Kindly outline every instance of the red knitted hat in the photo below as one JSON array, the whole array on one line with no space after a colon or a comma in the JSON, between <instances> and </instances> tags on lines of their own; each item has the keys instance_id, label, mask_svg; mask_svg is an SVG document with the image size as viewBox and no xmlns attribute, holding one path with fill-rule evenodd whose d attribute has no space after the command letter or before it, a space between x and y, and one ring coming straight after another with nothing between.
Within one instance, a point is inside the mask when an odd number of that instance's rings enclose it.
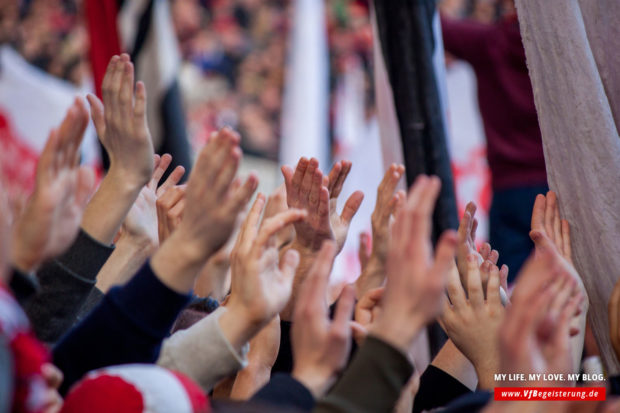
<instances>
[{"instance_id":1,"label":"red knitted hat","mask_svg":"<svg viewBox=\"0 0 620 413\"><path fill-rule=\"evenodd\" d=\"M74 386L66 398L61 413L106 413L110 412L127 413L207 413L211 411L208 399L201 389L190 379L177 372L173 372L155 365L143 364L125 365L106 368L89 373L84 379Z\"/></svg>"}]
</instances>

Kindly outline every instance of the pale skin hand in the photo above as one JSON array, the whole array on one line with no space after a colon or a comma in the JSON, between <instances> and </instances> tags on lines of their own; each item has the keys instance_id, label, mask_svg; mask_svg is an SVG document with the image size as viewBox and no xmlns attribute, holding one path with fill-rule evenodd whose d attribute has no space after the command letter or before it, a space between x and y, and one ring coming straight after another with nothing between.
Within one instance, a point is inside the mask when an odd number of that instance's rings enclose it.
<instances>
[{"instance_id":1,"label":"pale skin hand","mask_svg":"<svg viewBox=\"0 0 620 413\"><path fill-rule=\"evenodd\" d=\"M175 186L180 180L184 173L184 167L178 166L173 170L165 182L158 188L159 181L171 164L172 158L169 154L164 154L163 156L155 155L154 160L155 167L151 179L148 184L143 187L139 195L124 221L121 227L121 234L126 236L131 239L135 240L136 244L140 245L150 250L148 256L159 246L157 207L156 209L156 203L158 199L164 196L167 190Z\"/></svg>"},{"instance_id":2,"label":"pale skin hand","mask_svg":"<svg viewBox=\"0 0 620 413\"><path fill-rule=\"evenodd\" d=\"M228 311L222 315L219 321L222 331L234 348L240 348L253 337L280 312L289 299L292 287L292 282L299 259L298 253L292 249L279 259L275 236L283 227L305 218L305 211L294 209L287 210L263 221L259 226L260 219L265 203L265 196L259 194L243 224L231 256L231 271L232 277L231 292L226 305Z\"/></svg>"},{"instance_id":3,"label":"pale skin hand","mask_svg":"<svg viewBox=\"0 0 620 413\"><path fill-rule=\"evenodd\" d=\"M341 214L337 213L337 203L347 177L352 167L352 162L345 160L335 163L326 180L329 196L330 223L334 234L334 238L339 251L341 251L346 241L350 224L353 218L359 209L364 197L362 191L355 191L346 201Z\"/></svg>"},{"instance_id":4,"label":"pale skin hand","mask_svg":"<svg viewBox=\"0 0 620 413\"><path fill-rule=\"evenodd\" d=\"M127 54L112 57L102 84L103 103L93 95L88 96L93 121L98 135L110 158L110 168L99 188L86 209L82 223L82 228L95 239L105 244L111 243L143 186L147 184L153 172L153 148L146 117L146 91L143 82L137 82L134 89L134 69Z\"/></svg>"},{"instance_id":5,"label":"pale skin hand","mask_svg":"<svg viewBox=\"0 0 620 413\"><path fill-rule=\"evenodd\" d=\"M498 371L499 364L498 331L504 318L505 311L500 298L500 278L499 269L489 261L485 261L479 269L476 255L470 253L467 257L467 295L463 288L457 272L452 270L448 279L447 289L449 300L445 300L443 314L440 319L442 326L451 340L457 347L474 365L479 381L479 387L488 390L494 388L493 374ZM486 289L486 300L481 278L481 272L488 272L488 281Z\"/></svg>"},{"instance_id":6,"label":"pale skin hand","mask_svg":"<svg viewBox=\"0 0 620 413\"><path fill-rule=\"evenodd\" d=\"M432 257L431 230L431 217L441 184L437 177L420 176L410 191L405 203L398 213L394 226L387 267L387 282L383 298L383 304L381 313L369 332L406 354L423 326L432 320L441 313L446 280L453 263L456 245L456 234L452 231L446 231L439 240L434 258Z\"/></svg>"},{"instance_id":7,"label":"pale skin hand","mask_svg":"<svg viewBox=\"0 0 620 413\"><path fill-rule=\"evenodd\" d=\"M345 368L351 345L351 330L349 325L354 305L354 289L350 286L345 287L338 302L333 322L329 320L327 303L325 298L329 276L336 253L336 245L328 240L323 246L317 256L314 264L302 286L295 307L294 317L291 334L294 364L292 376L306 386L316 398L323 396L329 387L335 382L338 373Z\"/></svg>"},{"instance_id":8,"label":"pale skin hand","mask_svg":"<svg viewBox=\"0 0 620 413\"><path fill-rule=\"evenodd\" d=\"M34 192L21 214L14 224L12 241L11 262L15 267L24 272L34 271L44 260L52 258L62 253L71 245L78 233L79 225L94 184L94 176L91 169L78 166L80 144L88 122L88 113L81 99L76 99L68 111L60 127L51 132L37 166Z\"/></svg>"},{"instance_id":9,"label":"pale skin hand","mask_svg":"<svg viewBox=\"0 0 620 413\"><path fill-rule=\"evenodd\" d=\"M381 311L380 304L384 291L384 287L378 287L367 292L356 304L354 314L354 321L351 322L351 326L353 331L353 336L358 346L361 346L367 335L369 330Z\"/></svg>"},{"instance_id":10,"label":"pale skin hand","mask_svg":"<svg viewBox=\"0 0 620 413\"><path fill-rule=\"evenodd\" d=\"M121 228L120 237L117 241L113 253L98 273L96 287L105 294L112 286L124 284L133 276L158 247L157 220L155 203L158 195L162 196L166 190L178 182L184 173L184 168L180 166L173 171L158 190L157 186L159 181L169 166L172 159L170 155L166 154L161 157L155 154L154 161L155 167L152 178L147 185L143 188L130 211Z\"/></svg>"},{"instance_id":11,"label":"pale skin hand","mask_svg":"<svg viewBox=\"0 0 620 413\"><path fill-rule=\"evenodd\" d=\"M193 286L199 271L211 255L223 246L231 235L237 217L243 210L257 187L258 182L256 176L250 175L243 185L232 185L241 155L239 144L240 136L229 129L224 128L201 150L187 183L186 194L186 204L182 220L178 227L162 245L151 260L151 266L160 279L169 287L176 291L187 293Z\"/></svg>"},{"instance_id":12,"label":"pale skin hand","mask_svg":"<svg viewBox=\"0 0 620 413\"><path fill-rule=\"evenodd\" d=\"M360 261L364 260L361 274L356 283L356 294L358 298L363 296L369 290L378 287L384 282L386 271L385 269L389 247L390 233L390 222L398 206L403 203L406 196L403 190L394 192L398 183L402 177L405 169L403 165L392 164L385 174L377 190L377 200L371 217L372 229L372 249L369 255L363 255L369 242L364 235L360 237Z\"/></svg>"},{"instance_id":13,"label":"pale skin hand","mask_svg":"<svg viewBox=\"0 0 620 413\"><path fill-rule=\"evenodd\" d=\"M559 201L554 191L549 191L546 196L541 194L537 196L533 207L530 237L535 245L535 255L548 251L556 257L564 271L568 273L577 284L584 298L579 315L575 316L571 322L571 328L580 332L572 338L574 364L578 365L582 355L585 331L586 316L589 304L587 293L580 276L573 264L570 235L570 226L567 220L562 219L559 209Z\"/></svg>"},{"instance_id":14,"label":"pale skin hand","mask_svg":"<svg viewBox=\"0 0 620 413\"><path fill-rule=\"evenodd\" d=\"M512 304L508 310L499 334L500 340L501 372L506 373L533 373L572 373L574 369L570 341L571 332L570 321L579 311L583 296L576 287L575 283L563 269L557 258L548 251L543 251L534 258L528 260L520 274L512 298ZM555 384L548 382L541 383L529 382L505 383L503 385L532 386L542 385L550 386ZM567 385L563 382L555 385Z\"/></svg>"}]
</instances>

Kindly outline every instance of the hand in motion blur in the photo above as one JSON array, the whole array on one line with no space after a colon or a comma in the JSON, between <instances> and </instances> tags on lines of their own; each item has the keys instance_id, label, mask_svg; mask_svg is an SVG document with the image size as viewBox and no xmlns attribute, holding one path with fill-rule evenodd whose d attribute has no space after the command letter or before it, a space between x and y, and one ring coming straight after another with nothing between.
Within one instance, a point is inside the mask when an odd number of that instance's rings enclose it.
<instances>
[{"instance_id":1,"label":"hand in motion blur","mask_svg":"<svg viewBox=\"0 0 620 413\"><path fill-rule=\"evenodd\" d=\"M37 166L34 191L21 214L14 223L12 245L12 262L14 266L25 272L33 271L45 260L59 255L69 247L77 235L81 219L94 185L94 176L90 167L79 167L79 149L88 121L88 113L81 99L76 99L59 127L51 132Z\"/></svg>"},{"instance_id":2,"label":"hand in motion blur","mask_svg":"<svg viewBox=\"0 0 620 413\"><path fill-rule=\"evenodd\" d=\"M349 325L354 305L354 291L352 286L345 287L339 299L333 320L329 321L326 293L331 267L336 254L336 245L331 241L327 241L320 250L312 267L301 288L295 307L291 336L294 364L292 375L309 389L316 398L322 397L335 381L339 372L344 369L349 354L351 343L351 329Z\"/></svg>"},{"instance_id":3,"label":"hand in motion blur","mask_svg":"<svg viewBox=\"0 0 620 413\"><path fill-rule=\"evenodd\" d=\"M452 231L445 231L438 242L434 257L431 241L431 217L441 184L437 177L420 176L410 190L404 205L398 212L393 231L387 265L387 281L382 301L382 310L373 324L370 333L395 347L406 354L422 328L440 314L443 308L444 290L449 272L453 265L456 245L456 234Z\"/></svg>"},{"instance_id":4,"label":"hand in motion blur","mask_svg":"<svg viewBox=\"0 0 620 413\"><path fill-rule=\"evenodd\" d=\"M170 287L178 291L187 292L192 288L199 271L209 258L224 245L231 235L237 218L247 205L258 184L257 177L251 174L242 185L235 177L241 156L240 139L239 135L228 128L224 128L201 150L187 182L185 193L185 205L182 219L177 228L160 247L151 260L151 264L157 275Z\"/></svg>"},{"instance_id":5,"label":"hand in motion blur","mask_svg":"<svg viewBox=\"0 0 620 413\"><path fill-rule=\"evenodd\" d=\"M374 210L371 217L372 229L372 246L370 252L368 247L369 241L366 234L360 235L360 259L362 270L360 277L356 280L356 293L358 298L362 297L371 289L378 287L384 282L386 273L386 265L389 247L391 223L398 207L403 204L407 194L402 190L394 192L399 181L404 173L404 166L392 164L385 174L377 190L377 198Z\"/></svg>"}]
</instances>

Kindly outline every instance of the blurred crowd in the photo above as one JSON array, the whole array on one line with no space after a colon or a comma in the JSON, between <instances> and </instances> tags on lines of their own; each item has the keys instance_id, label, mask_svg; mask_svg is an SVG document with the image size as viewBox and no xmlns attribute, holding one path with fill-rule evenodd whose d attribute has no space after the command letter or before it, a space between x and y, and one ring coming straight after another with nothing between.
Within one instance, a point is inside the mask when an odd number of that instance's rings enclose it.
<instances>
[{"instance_id":1,"label":"blurred crowd","mask_svg":"<svg viewBox=\"0 0 620 413\"><path fill-rule=\"evenodd\" d=\"M189 136L194 149L201 147L212 132L225 125L238 129L243 137L242 146L246 152L276 160L278 151L281 99L284 85L288 34L292 17L292 2L288 0L171 0L171 9L183 59L180 77L184 94ZM79 85L90 82L91 74L88 64L88 37L82 12L85 0L0 0L0 42L12 44L28 61L53 75ZM372 33L367 0L327 0L326 12L330 59L330 83L332 92L351 59L361 63L366 77L366 107L368 117L374 112L374 100L372 93ZM512 2L501 0L440 0L442 13L453 16L469 16L483 22L491 22L512 8Z\"/></svg>"}]
</instances>

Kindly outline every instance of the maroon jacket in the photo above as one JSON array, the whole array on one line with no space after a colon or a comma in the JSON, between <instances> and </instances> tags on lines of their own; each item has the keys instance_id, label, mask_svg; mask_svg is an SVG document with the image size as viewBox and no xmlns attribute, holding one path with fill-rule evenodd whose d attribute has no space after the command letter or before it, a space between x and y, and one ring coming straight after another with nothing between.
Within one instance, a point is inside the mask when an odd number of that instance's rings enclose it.
<instances>
[{"instance_id":1,"label":"maroon jacket","mask_svg":"<svg viewBox=\"0 0 620 413\"><path fill-rule=\"evenodd\" d=\"M452 20L442 17L441 21L445 49L454 56L471 64L475 72L477 80L479 106L487 140L487 154L492 177L493 189L505 189L523 186L544 184L547 182L541 135L536 110L517 18L513 16L490 25L464 20Z\"/></svg>"}]
</instances>

